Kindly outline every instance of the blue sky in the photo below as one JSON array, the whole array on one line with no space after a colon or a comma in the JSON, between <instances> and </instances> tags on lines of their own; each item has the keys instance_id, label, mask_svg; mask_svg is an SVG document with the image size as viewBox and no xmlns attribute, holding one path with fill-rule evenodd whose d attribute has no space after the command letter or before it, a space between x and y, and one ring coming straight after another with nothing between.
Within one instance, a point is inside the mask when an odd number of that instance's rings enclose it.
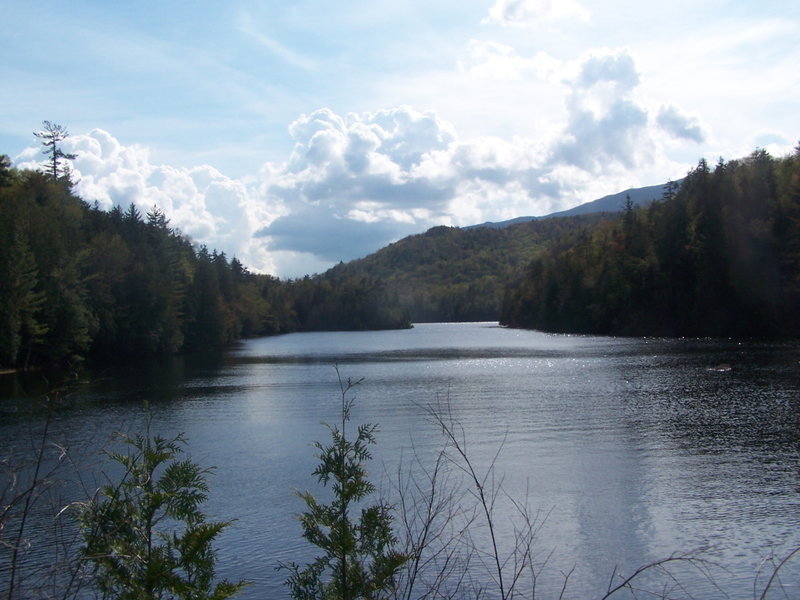
<instances>
[{"instance_id":1,"label":"blue sky","mask_svg":"<svg viewBox=\"0 0 800 600\"><path fill-rule=\"evenodd\" d=\"M0 150L22 167L39 161L32 132L46 119L65 125L72 135L65 148L77 153L78 194L105 207L135 203L145 210L158 204L176 227L196 241L238 257L252 269L287 277L322 271L334 263L368 254L399 238L439 224L464 225L561 210L620 190L681 178L701 157L735 159L759 147L779 155L790 152L800 138L800 2L792 1L724 1L651 3L623 0L296 1L28 2L0 0L3 17L0 69Z\"/></svg>"}]
</instances>

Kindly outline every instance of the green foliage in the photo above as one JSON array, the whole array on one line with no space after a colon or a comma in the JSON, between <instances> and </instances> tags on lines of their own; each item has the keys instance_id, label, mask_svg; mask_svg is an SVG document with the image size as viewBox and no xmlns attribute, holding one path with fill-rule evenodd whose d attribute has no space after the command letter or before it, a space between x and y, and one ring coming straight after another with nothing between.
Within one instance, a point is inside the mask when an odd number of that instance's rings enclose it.
<instances>
[{"instance_id":1,"label":"green foliage","mask_svg":"<svg viewBox=\"0 0 800 600\"><path fill-rule=\"evenodd\" d=\"M481 227L462 229L450 227L434 227L425 233L408 237L390 245L367 257L334 267L323 278L333 282L362 278L383 282L386 295L396 303L399 310L404 311L412 322L498 320L505 287L518 271L537 252L568 231L605 218L602 214L578 217L536 220L501 228Z\"/></svg>"},{"instance_id":2,"label":"green foliage","mask_svg":"<svg viewBox=\"0 0 800 600\"><path fill-rule=\"evenodd\" d=\"M231 597L244 586L244 582L214 582L215 554L211 544L229 522L209 522L199 508L207 496L206 470L189 460L178 460L185 442L181 436L171 439L119 435L120 440L128 446L128 453L109 453L109 457L123 468L124 472L119 482L102 486L98 498L83 505L79 517L85 544L83 555L92 568L94 585L103 596L125 600L146 600L170 598L192 600L208 599L219 600Z\"/></svg>"},{"instance_id":3,"label":"green foliage","mask_svg":"<svg viewBox=\"0 0 800 600\"><path fill-rule=\"evenodd\" d=\"M51 361L67 361L86 350L88 342L89 315L83 290L82 253L80 234L82 205L64 186L39 173L24 172L12 178L10 185L0 188L0 291L4 308L0 333L0 346L3 350L0 360L4 364L24 366Z\"/></svg>"},{"instance_id":4,"label":"green foliage","mask_svg":"<svg viewBox=\"0 0 800 600\"><path fill-rule=\"evenodd\" d=\"M4 154L0 154L0 188L5 187L10 185L15 174L12 165L10 158Z\"/></svg>"},{"instance_id":5,"label":"green foliage","mask_svg":"<svg viewBox=\"0 0 800 600\"><path fill-rule=\"evenodd\" d=\"M5 233L13 238L1 244L8 250L0 261L0 295L6 300L0 307L0 363L13 364L23 355L19 362L26 363L33 345L42 340L48 328L41 321L41 310L45 295L37 289L38 277L35 259L23 234L19 230Z\"/></svg>"},{"instance_id":6,"label":"green foliage","mask_svg":"<svg viewBox=\"0 0 800 600\"><path fill-rule=\"evenodd\" d=\"M617 222L602 223L581 232L572 232L536 257L528 266L526 274L507 290L501 323L553 331L613 334L739 336L800 335L800 322L796 309L800 301L800 262L797 257L800 237L800 197L797 192L800 175L800 147L794 155L776 160L760 149L741 161L719 162L713 170L704 159L687 175L679 189L671 189L663 200L641 208L628 207Z\"/></svg>"},{"instance_id":7,"label":"green foliage","mask_svg":"<svg viewBox=\"0 0 800 600\"><path fill-rule=\"evenodd\" d=\"M117 358L127 355L155 355L189 351L215 351L240 338L302 330L378 329L408 327L408 318L378 280L362 277L335 280L322 276L287 281L249 272L238 260L204 247L197 248L170 225L164 213L155 206L144 217L134 204L106 212L82 202L64 182L37 171L15 171L4 156L0 159L0 366L27 367L71 364L85 357Z\"/></svg>"},{"instance_id":8,"label":"green foliage","mask_svg":"<svg viewBox=\"0 0 800 600\"><path fill-rule=\"evenodd\" d=\"M550 330L632 334L707 335L798 334L800 318L793 308L800 303L800 150L792 156L776 160L761 150L740 161L721 162L713 169L704 161L678 186L669 186L662 200L640 209L628 202L621 216L608 213L536 220L501 228L482 227L463 229L440 227L401 240L365 258L336 266L324 274L284 282L268 275L250 273L238 260L193 244L172 227L163 212L155 206L143 217L136 205L104 211L77 198L61 176L13 169L7 157L0 156L0 366L23 367L71 363L88 356L112 357L216 350L242 337L315 330L371 330L409 327L412 321L500 320L505 324ZM58 126L53 126L53 147L61 141Z\"/></svg>"},{"instance_id":9,"label":"green foliage","mask_svg":"<svg viewBox=\"0 0 800 600\"><path fill-rule=\"evenodd\" d=\"M348 438L346 429L354 399L347 394L361 382L343 381L339 375L341 395L341 425L325 424L331 435L331 444L315 443L320 461L313 474L323 486L330 486L334 498L326 505L309 492L297 493L308 509L299 517L305 539L323 552L310 564L302 567L294 563L281 566L291 571L286 583L293 597L300 600L327 599L345 600L389 598L393 593L397 573L408 558L395 549L397 543L392 528L392 507L384 502L363 506L363 501L375 491L375 487L368 479L364 463L372 458L368 447L375 442L376 424L363 424L358 426L354 440ZM358 519L350 515L360 507Z\"/></svg>"},{"instance_id":10,"label":"green foliage","mask_svg":"<svg viewBox=\"0 0 800 600\"><path fill-rule=\"evenodd\" d=\"M352 331L407 328L411 326L407 312L400 307L398 300L387 292L386 287L380 280L369 276L359 275L341 276L330 272L321 276L305 278L287 283L285 290L287 295L292 298L293 312L297 329L305 331L318 330L348 330Z\"/></svg>"}]
</instances>

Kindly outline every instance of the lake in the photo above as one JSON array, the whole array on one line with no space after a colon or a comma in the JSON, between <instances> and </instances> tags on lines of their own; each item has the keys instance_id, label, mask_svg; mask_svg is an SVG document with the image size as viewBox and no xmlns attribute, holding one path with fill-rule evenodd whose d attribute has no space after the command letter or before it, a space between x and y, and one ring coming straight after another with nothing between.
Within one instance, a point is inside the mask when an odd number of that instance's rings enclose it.
<instances>
[{"instance_id":1,"label":"lake","mask_svg":"<svg viewBox=\"0 0 800 600\"><path fill-rule=\"evenodd\" d=\"M526 503L538 524L533 556L541 568L536 597L557 598L565 574L571 572L565 598L601 598L614 571L630 575L639 565L689 551L706 560L714 584L700 571L676 564L684 586L698 598L752 598L755 575L760 590L772 569L771 556L778 560L800 545L800 344L795 342L591 337L506 329L489 322L458 324L420 324L403 331L292 334L241 342L218 359L144 362L90 372L53 419L50 432L82 464L84 485L91 488L103 466L95 454L114 431L143 431L146 413L152 415L151 430L167 435L185 432L191 458L214 469L207 511L214 519L236 519L218 542L219 576L253 581L240 598L286 598L285 573L274 569L280 560L303 562L312 556L293 517L304 508L292 491L309 489L324 496L311 474L316 464L313 440L328 441L322 421L336 422L341 399L334 363L344 378L360 379L351 421L380 424L369 475L384 494L396 501L397 471L420 472L412 457L429 466L446 442L426 412L428 406L448 407L475 468L482 472L494 465L489 485L499 490L495 515L502 551L508 551L514 521L520 522L510 499ZM43 417L29 412L20 383L2 380L0 450L13 458L29 452ZM800 556L780 571L788 597L800 597ZM486 540L486 528L476 530L476 541ZM484 577L476 562L469 572Z\"/></svg>"}]
</instances>

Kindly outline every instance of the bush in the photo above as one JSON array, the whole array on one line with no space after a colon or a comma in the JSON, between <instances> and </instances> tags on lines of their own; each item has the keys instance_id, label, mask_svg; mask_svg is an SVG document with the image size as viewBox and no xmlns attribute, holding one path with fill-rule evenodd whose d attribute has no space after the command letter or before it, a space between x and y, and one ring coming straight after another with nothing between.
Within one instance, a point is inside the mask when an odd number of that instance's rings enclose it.
<instances>
[{"instance_id":1,"label":"bush","mask_svg":"<svg viewBox=\"0 0 800 600\"><path fill-rule=\"evenodd\" d=\"M79 518L84 540L83 558L92 566L93 584L104 596L125 600L150 600L169 598L185 600L221 600L231 597L244 586L244 582L233 583L224 581L214 584L215 553L211 543L230 522L208 522L199 507L206 500L208 489L205 476L210 472L189 460L178 460L185 442L181 434L172 439L137 435L133 437L121 434L117 437L129 447L127 453L108 453L109 457L125 469L119 483L105 485L98 491L98 497L82 505Z\"/></svg>"},{"instance_id":2,"label":"bush","mask_svg":"<svg viewBox=\"0 0 800 600\"><path fill-rule=\"evenodd\" d=\"M376 490L369 480L363 463L371 458L368 446L375 443L376 425L366 424L358 426L355 441L348 439L346 429L354 399L347 394L361 382L343 381L337 370L341 393L341 426L325 424L331 435L331 445L315 444L319 452L320 463L313 473L324 486L332 485L333 499L330 504L321 503L309 492L297 493L308 509L299 517L305 539L324 552L304 568L292 562L282 566L291 572L286 584L290 589L292 597L301 600L324 599L353 600L363 598L375 599L392 597L395 586L395 576L408 558L395 549L397 541L393 531L393 508L384 501L361 507L360 518L352 519L349 513Z\"/></svg>"}]
</instances>

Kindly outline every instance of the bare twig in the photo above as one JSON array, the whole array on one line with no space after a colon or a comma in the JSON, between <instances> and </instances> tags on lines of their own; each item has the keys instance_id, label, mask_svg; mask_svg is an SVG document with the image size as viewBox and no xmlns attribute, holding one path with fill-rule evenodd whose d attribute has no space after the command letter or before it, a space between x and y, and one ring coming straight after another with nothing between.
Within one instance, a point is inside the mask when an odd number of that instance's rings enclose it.
<instances>
[{"instance_id":1,"label":"bare twig","mask_svg":"<svg viewBox=\"0 0 800 600\"><path fill-rule=\"evenodd\" d=\"M667 577L668 581L672 581L672 586L668 586L665 581L665 588L658 597L668 598L670 593L668 588L672 587L680 589L691 598L691 594L683 586L678 578L669 570L669 566L678 563L687 564L700 572L715 588L720 589L709 572L710 563L698 557L702 550L692 552L672 555L666 558L657 560L640 566L629 577L624 577L620 583L613 585L618 571L614 568L606 593L600 600L606 600L622 590L627 589L636 596L637 588L634 587L634 582L644 574L653 571L659 571Z\"/></svg>"},{"instance_id":2,"label":"bare twig","mask_svg":"<svg viewBox=\"0 0 800 600\"><path fill-rule=\"evenodd\" d=\"M797 547L789 553L775 566L767 583L758 599L760 600L764 600L773 583L777 580L779 581L779 572L796 554L800 553L800 547ZM756 577L754 584L755 586L758 578Z\"/></svg>"}]
</instances>

